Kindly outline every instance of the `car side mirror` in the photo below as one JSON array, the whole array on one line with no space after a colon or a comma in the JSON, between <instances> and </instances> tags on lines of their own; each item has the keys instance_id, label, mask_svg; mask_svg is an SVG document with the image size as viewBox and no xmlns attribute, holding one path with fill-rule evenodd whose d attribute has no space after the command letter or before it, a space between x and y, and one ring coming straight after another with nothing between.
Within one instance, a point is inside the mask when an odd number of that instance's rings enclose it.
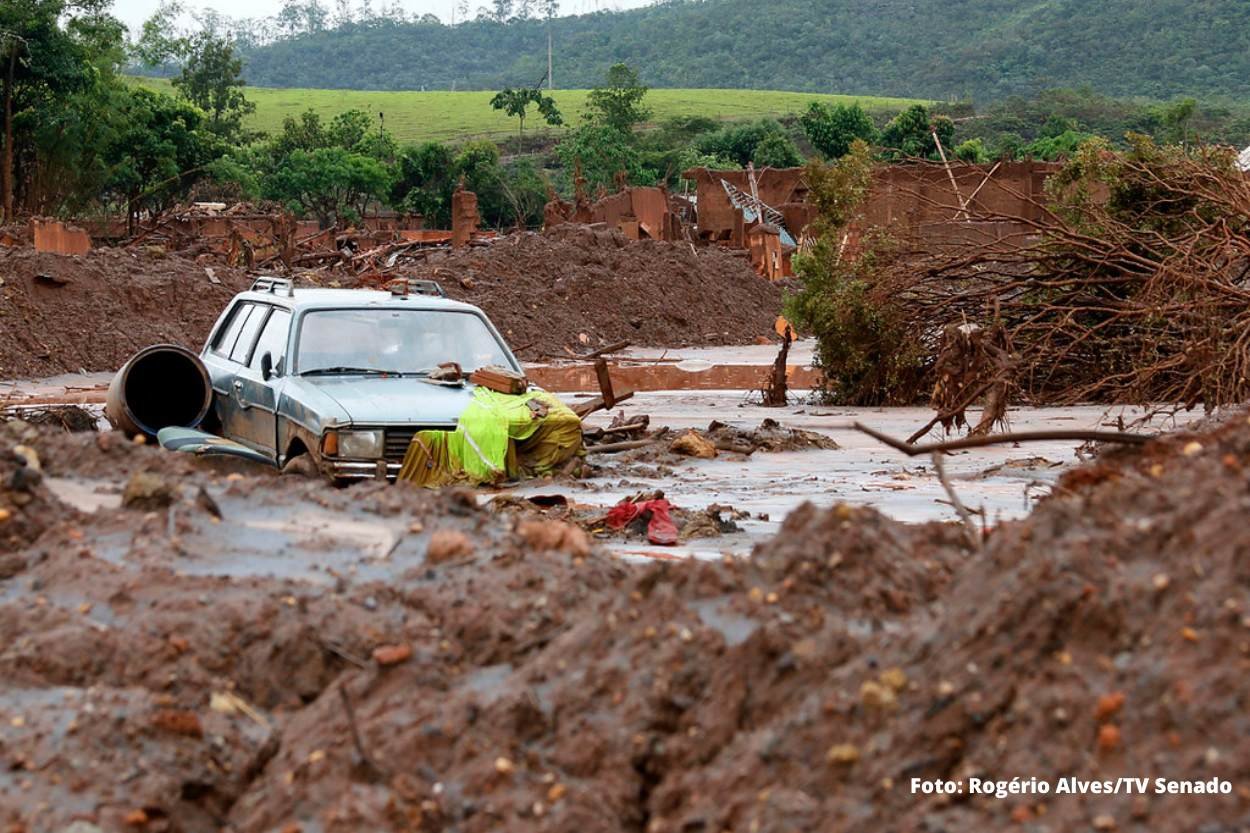
<instances>
[{"instance_id":1,"label":"car side mirror","mask_svg":"<svg viewBox=\"0 0 1250 833\"><path fill-rule=\"evenodd\" d=\"M260 358L260 369L262 377L265 381L269 381L273 374L273 362L271 353L267 352Z\"/></svg>"}]
</instances>

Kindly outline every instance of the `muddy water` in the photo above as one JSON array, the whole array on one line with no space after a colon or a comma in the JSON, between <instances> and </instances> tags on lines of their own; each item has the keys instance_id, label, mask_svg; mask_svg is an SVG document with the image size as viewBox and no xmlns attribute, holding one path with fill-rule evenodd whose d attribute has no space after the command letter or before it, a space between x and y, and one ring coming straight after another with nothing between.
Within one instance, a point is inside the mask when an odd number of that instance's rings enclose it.
<instances>
[{"instance_id":1,"label":"muddy water","mask_svg":"<svg viewBox=\"0 0 1250 833\"><path fill-rule=\"evenodd\" d=\"M576 484L568 493L572 501L606 508L640 491L660 489L678 506L698 509L714 502L768 518L738 521L744 532L720 538L692 541L675 552L707 558L748 551L754 543L776 532L786 514L806 501L825 507L841 502L872 507L903 522L958 519L928 457L907 457L850 428L858 420L895 436L906 437L933 415L925 408L834 408L797 403L784 408L762 408L740 391L642 392L609 414L600 413L588 418L590 423L604 425L618 412L628 417L649 414L652 425L701 429L714 419L747 429L770 417L787 426L821 432L839 442L840 449L742 455L722 452L715 460L690 460L670 469L634 465L624 477L606 459L593 458L606 466L601 476ZM1076 442L1054 441L962 451L948 456L944 465L962 501L989 525L1026 515L1065 470L1079 461ZM1137 409L1085 406L1061 408L1013 408L1008 415L1012 430L1105 428L1122 416L1127 423L1142 414ZM626 558L673 554L674 550L634 545L617 548ZM551 485L529 484L516 491L526 495L552 492Z\"/></svg>"},{"instance_id":2,"label":"muddy water","mask_svg":"<svg viewBox=\"0 0 1250 833\"><path fill-rule=\"evenodd\" d=\"M529 483L515 490L521 496L561 491L578 503L604 509L639 491L661 490L679 507L697 509L716 502L751 513L739 533L665 549L634 545L616 547L626 559L694 555L708 558L747 551L758 540L775 532L784 516L805 501L824 506L839 502L870 506L902 521L955 520L955 513L927 458L908 458L849 428L857 420L903 438L932 417L927 408L853 409L806 404L799 389L790 406L774 409L759 407L756 388L776 355L776 346L748 347L634 351L616 359L612 373L618 390L633 389L638 394L609 413L592 414L587 423L602 426L620 412L628 417L648 415L653 426L704 428L714 419L749 430L766 418L833 437L841 448L743 456L726 452L709 462L681 459L670 468L643 464L621 468L618 458L596 457L603 468L598 477L571 484ZM326 581L345 571L374 575L387 558L403 562L423 549L420 538L375 518L276 507L220 495L232 524L193 533L186 542L191 549L196 535L221 537L222 563L184 564L185 570L272 574ZM961 498L988 525L1025 515L1065 469L1078 461L1075 442L1050 442L964 451L950 456L946 466ZM1049 409L1014 408L1008 416L1014 430L1105 427L1121 417L1129 422L1141 414L1136 410L1077 407ZM598 391L592 365L582 363L528 368L534 380L556 391L586 395ZM62 479L50 484L63 499L87 511L115 505L117 493L80 480ZM63 377L38 383L8 384L9 395L65 396L106 381L96 377ZM791 383L797 389L813 383L810 342L798 342L792 350ZM316 551L316 567L289 556L293 551ZM103 548L120 554L130 543L119 540Z\"/></svg>"}]
</instances>

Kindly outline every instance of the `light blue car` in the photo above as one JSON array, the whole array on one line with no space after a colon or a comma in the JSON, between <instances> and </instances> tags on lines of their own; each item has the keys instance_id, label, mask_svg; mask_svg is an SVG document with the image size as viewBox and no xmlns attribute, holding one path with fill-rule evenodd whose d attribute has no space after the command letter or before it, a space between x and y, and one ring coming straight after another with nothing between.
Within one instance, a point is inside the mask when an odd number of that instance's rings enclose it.
<instances>
[{"instance_id":1,"label":"light blue car","mask_svg":"<svg viewBox=\"0 0 1250 833\"><path fill-rule=\"evenodd\" d=\"M396 477L414 433L426 429L453 430L472 395L472 387L441 384L430 376L439 365L454 361L466 375L483 366L498 366L521 372L521 367L495 327L478 307L447 299L438 285L427 281L405 281L394 291L294 288L289 280L263 277L233 299L216 323L200 355L212 383L212 409L204 427L242 445L283 469L305 456L325 475L335 481Z\"/></svg>"}]
</instances>

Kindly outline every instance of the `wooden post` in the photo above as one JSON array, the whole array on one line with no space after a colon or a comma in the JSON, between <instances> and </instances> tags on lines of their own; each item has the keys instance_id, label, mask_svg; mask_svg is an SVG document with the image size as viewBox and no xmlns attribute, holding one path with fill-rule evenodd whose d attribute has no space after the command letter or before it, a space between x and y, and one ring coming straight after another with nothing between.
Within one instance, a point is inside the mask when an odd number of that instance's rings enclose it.
<instances>
[{"instance_id":1,"label":"wooden post","mask_svg":"<svg viewBox=\"0 0 1250 833\"><path fill-rule=\"evenodd\" d=\"M960 209L956 216L956 220L962 215L963 219L968 219L967 204L962 195L958 187L951 167L935 129L931 133L934 140L941 159L944 165L953 189L960 203Z\"/></svg>"}]
</instances>

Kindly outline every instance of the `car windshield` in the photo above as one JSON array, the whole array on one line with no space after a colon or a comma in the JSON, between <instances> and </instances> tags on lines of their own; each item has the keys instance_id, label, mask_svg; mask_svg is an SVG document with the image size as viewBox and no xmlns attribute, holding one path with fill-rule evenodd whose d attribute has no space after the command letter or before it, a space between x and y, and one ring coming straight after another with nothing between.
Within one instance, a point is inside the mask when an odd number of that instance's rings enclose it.
<instances>
[{"instance_id":1,"label":"car windshield","mask_svg":"<svg viewBox=\"0 0 1250 833\"><path fill-rule=\"evenodd\" d=\"M466 373L487 365L511 366L503 347L481 318L471 313L436 310L411 310L374 308L313 311L303 316L299 338L297 371L301 374L319 373L323 375L369 373L417 374L430 371L443 362L457 362Z\"/></svg>"}]
</instances>

